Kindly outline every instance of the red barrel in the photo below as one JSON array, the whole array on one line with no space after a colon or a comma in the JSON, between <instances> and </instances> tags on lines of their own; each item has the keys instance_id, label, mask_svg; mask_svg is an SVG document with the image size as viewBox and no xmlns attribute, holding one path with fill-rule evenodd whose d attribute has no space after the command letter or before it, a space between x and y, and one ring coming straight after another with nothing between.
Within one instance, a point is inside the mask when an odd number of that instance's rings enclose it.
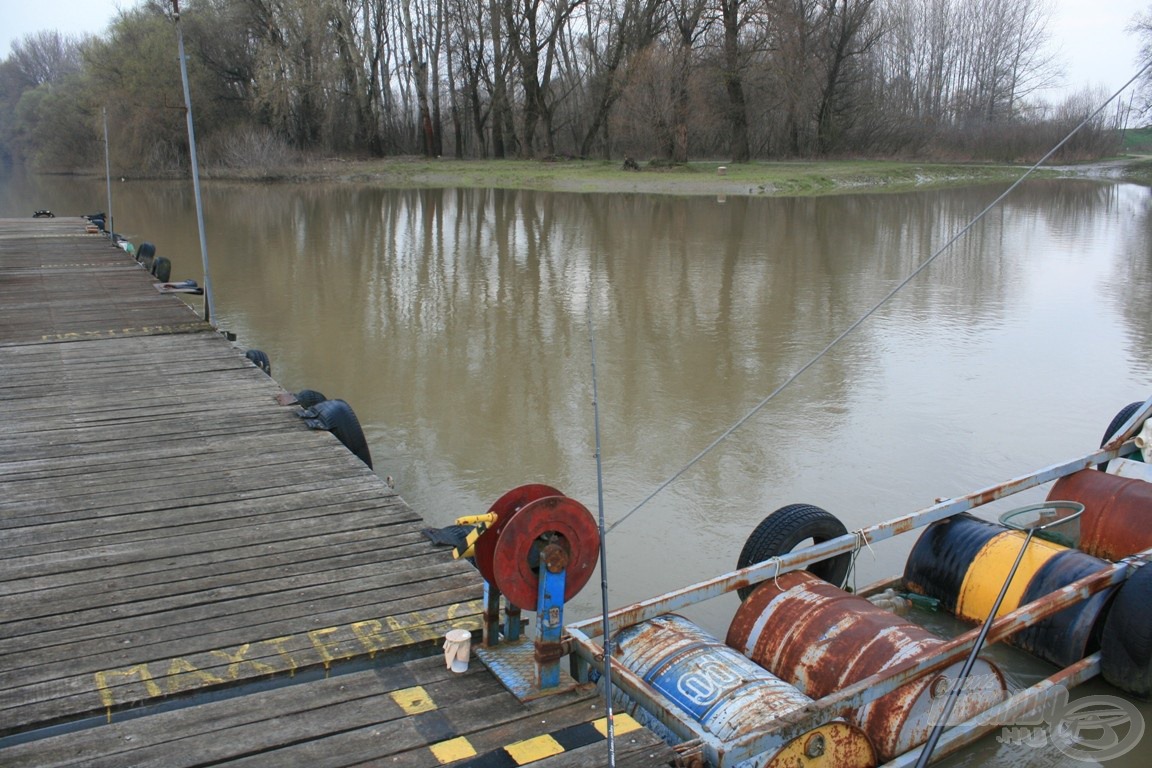
<instances>
[{"instance_id":1,"label":"red barrel","mask_svg":"<svg viewBox=\"0 0 1152 768\"><path fill-rule=\"evenodd\" d=\"M804 571L794 571L762 583L739 608L727 635L727 643L776 675L792 683L816 700L905 661L933 655L945 641L917 625L833 586ZM882 762L887 761L923 743L940 718L949 686L964 665L961 660L942 671L922 676L847 716L869 736ZM978 660L957 700L952 716L953 722L965 720L1001 701L1006 694L1002 673L988 661Z\"/></svg>"},{"instance_id":2,"label":"red barrel","mask_svg":"<svg viewBox=\"0 0 1152 768\"><path fill-rule=\"evenodd\" d=\"M1140 479L1126 478L1090 469L1086 469L1061 478L1052 487L1047 499L1075 501L1084 505L1085 509L1080 519L1080 549L1093 556L1115 561L1152 547L1152 484Z\"/></svg>"}]
</instances>

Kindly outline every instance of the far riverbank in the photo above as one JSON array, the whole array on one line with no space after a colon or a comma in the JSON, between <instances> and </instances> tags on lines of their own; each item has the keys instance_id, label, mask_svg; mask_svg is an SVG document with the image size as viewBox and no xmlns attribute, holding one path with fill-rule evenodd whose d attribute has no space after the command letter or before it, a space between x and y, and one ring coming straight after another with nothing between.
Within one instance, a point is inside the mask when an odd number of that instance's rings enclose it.
<instances>
[{"instance_id":1,"label":"far riverbank","mask_svg":"<svg viewBox=\"0 0 1152 768\"><path fill-rule=\"evenodd\" d=\"M700 161L678 166L640 163L638 171L625 169L622 161L586 160L464 160L399 157L368 160L324 159L260 168L205 168L200 172L203 179L265 183L360 183L395 188L503 188L562 192L729 196L817 196L857 192L899 192L1017 181L1029 166L870 160L727 163L720 161ZM1152 186L1152 156L1128 155L1099 162L1043 168L1033 173L1034 178L1082 178L1119 180ZM114 174L124 180L137 180L128 172Z\"/></svg>"},{"instance_id":2,"label":"far riverbank","mask_svg":"<svg viewBox=\"0 0 1152 768\"><path fill-rule=\"evenodd\" d=\"M506 188L566 192L620 192L683 195L783 196L809 196L864 191L903 191L1015 181L1027 168L1021 165L958 164L863 160L729 164L714 160L667 167L641 163L638 170L626 170L620 161L457 160L412 158L390 158L375 160L331 160L257 171L241 170L214 170L204 173L206 178L253 181L306 183L323 181L379 184L399 188L442 187ZM1040 169L1033 175L1038 178L1076 177L1121 179L1152 185L1152 158L1128 156L1096 163Z\"/></svg>"}]
</instances>

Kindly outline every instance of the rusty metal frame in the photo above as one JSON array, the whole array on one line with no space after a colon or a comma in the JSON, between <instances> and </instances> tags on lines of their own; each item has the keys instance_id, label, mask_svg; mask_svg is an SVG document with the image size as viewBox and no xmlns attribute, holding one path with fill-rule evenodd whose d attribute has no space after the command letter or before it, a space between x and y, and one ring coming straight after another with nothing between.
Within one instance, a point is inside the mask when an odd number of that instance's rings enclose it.
<instances>
[{"instance_id":1,"label":"rusty metal frame","mask_svg":"<svg viewBox=\"0 0 1152 768\"><path fill-rule=\"evenodd\" d=\"M996 728L1013 723L1043 709L1047 702L1055 698L1056 691L1061 688L1067 690L1089 680L1101 672L1101 653L1096 652L1032 686L1018 692L999 704L992 707L966 722L964 728L952 728L939 739L934 755L942 758L982 738ZM918 747L884 764L882 768L909 768L917 763L922 748Z\"/></svg>"},{"instance_id":2,"label":"rusty metal frame","mask_svg":"<svg viewBox=\"0 0 1152 768\"><path fill-rule=\"evenodd\" d=\"M583 680L587 671L602 663L604 650L599 640L606 625L613 634L627 627L843 553L847 553L1053 481L1133 451L1132 438L1140 424L1152 414L1152 398L1148 399L1099 450L960 497L943 500L906 516L899 517L735 571L609 612L606 618L600 616L567 625L566 641L573 655L573 666ZM907 662L870 677L777 720L768 730L725 745L696 723L680 715L677 706L629 670L614 668L614 684L625 694L680 738L700 740L710 761L721 767L774 751L808 731L897 689L909 680L960 661L972 648L980 628L975 628L949 641L929 659ZM1020 607L993 622L986 643L993 644L1061 610L1125 580L1133 569L1152 556L1148 549ZM948 730L942 740L945 750L958 748L995 726L991 724L974 734L969 728L1016 711L1032 697L1059 684L1075 685L1099 673L1099 657L1089 657L965 723L965 728ZM905 766L904 759L920 750L913 750L891 764Z\"/></svg>"}]
</instances>

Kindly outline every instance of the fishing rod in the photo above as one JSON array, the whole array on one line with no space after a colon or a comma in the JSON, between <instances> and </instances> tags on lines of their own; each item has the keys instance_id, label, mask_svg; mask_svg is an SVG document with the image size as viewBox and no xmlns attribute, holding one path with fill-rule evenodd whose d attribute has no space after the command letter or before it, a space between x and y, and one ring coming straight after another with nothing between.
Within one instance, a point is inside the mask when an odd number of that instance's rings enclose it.
<instances>
[{"instance_id":1,"label":"fishing rod","mask_svg":"<svg viewBox=\"0 0 1152 768\"><path fill-rule=\"evenodd\" d=\"M598 523L600 543L601 592L603 625L603 647L604 651L603 672L609 767L615 768L614 720L612 698L612 650L609 614L606 542L605 513L598 400L595 343L591 313L589 313L588 320L589 342L590 346L596 467L597 473Z\"/></svg>"},{"instance_id":2,"label":"fishing rod","mask_svg":"<svg viewBox=\"0 0 1152 768\"><path fill-rule=\"evenodd\" d=\"M179 0L172 0L173 11L178 43L178 51L185 104L187 131L189 141L191 170L192 174L204 283L204 319L211 324L215 315L209 269L208 255L200 184L191 99L184 44L182 32Z\"/></svg>"},{"instance_id":3,"label":"fishing rod","mask_svg":"<svg viewBox=\"0 0 1152 768\"><path fill-rule=\"evenodd\" d=\"M727 439L809 369L825 357L846 338L866 322L922 272L955 244L1078 133L1152 67L1151 58L1139 71L1096 109L1090 113L1042 157L1030 167L1006 189L878 301L831 341L812 358L789 376L783 382L656 488L619 519L607 528L608 534L642 508Z\"/></svg>"}]
</instances>

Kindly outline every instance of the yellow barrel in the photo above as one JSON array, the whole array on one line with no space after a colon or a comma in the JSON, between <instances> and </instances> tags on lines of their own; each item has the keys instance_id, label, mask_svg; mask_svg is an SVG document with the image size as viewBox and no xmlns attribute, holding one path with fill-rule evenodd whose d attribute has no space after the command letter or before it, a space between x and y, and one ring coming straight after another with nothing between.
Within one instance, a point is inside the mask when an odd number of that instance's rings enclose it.
<instances>
[{"instance_id":1,"label":"yellow barrel","mask_svg":"<svg viewBox=\"0 0 1152 768\"><path fill-rule=\"evenodd\" d=\"M904 575L905 589L939 599L944 607L966 621L982 623L986 620L1024 544L1026 533L964 515L959 515L928 527L910 553ZM1009 637L1008 642L1060 667L1067 666L1098 649L1100 631L1112 590L1105 590ZM1109 565L1102 559L1032 536L996 615L1002 616Z\"/></svg>"},{"instance_id":2,"label":"yellow barrel","mask_svg":"<svg viewBox=\"0 0 1152 768\"><path fill-rule=\"evenodd\" d=\"M990 539L978 552L968 568L960 588L956 605L956 616L981 623L987 619L1019 553L1026 537L1025 533L1015 530L1006 530ZM1021 603L1021 598L1035 575L1049 560L1068 549L1057 544L1033 537L1027 548L996 615L1000 617L1018 608Z\"/></svg>"}]
</instances>

